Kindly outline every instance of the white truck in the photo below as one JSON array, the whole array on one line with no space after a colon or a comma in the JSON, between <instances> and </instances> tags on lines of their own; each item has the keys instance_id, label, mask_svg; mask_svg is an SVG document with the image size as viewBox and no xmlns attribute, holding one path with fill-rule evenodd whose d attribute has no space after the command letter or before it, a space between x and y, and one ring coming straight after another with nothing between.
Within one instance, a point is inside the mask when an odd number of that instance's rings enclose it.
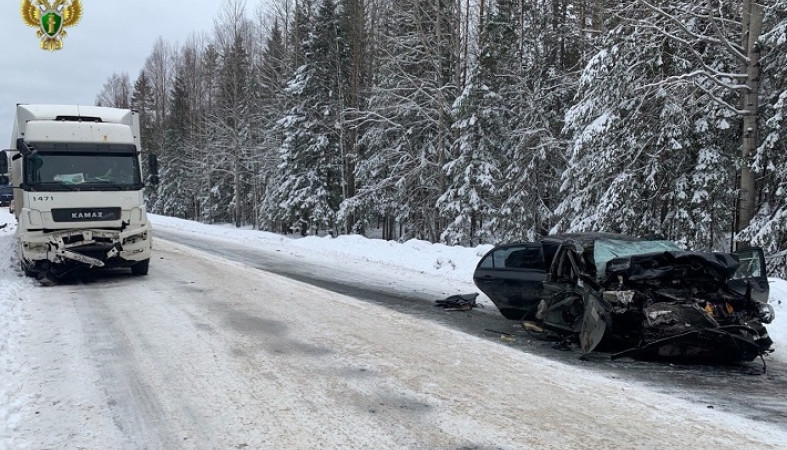
<instances>
[{"instance_id":1,"label":"white truck","mask_svg":"<svg viewBox=\"0 0 787 450\"><path fill-rule=\"evenodd\" d=\"M44 284L52 283L69 273L83 269L129 267L133 275L144 275L148 273L152 247L152 229L144 207L139 118L137 111L125 109L69 105L21 105L16 106L16 116L10 150L4 150L0 156L0 173L10 172L17 221L18 255L22 270L29 276L35 276Z\"/></svg>"}]
</instances>

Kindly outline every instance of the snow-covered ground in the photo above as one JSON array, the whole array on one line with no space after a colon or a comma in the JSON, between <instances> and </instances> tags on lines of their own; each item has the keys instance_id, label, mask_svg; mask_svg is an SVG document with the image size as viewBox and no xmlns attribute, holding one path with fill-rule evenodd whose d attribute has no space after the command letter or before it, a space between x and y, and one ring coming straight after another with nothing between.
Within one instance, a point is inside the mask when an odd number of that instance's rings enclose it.
<instances>
[{"instance_id":1,"label":"snow-covered ground","mask_svg":"<svg viewBox=\"0 0 787 450\"><path fill-rule=\"evenodd\" d=\"M276 277L163 241L159 241L148 278L120 278L97 284L43 288L19 274L12 256L14 220L5 207L0 210L0 258L0 449L35 448L682 448L786 448L787 432L776 425L753 421L581 369L520 352L380 307ZM154 228L193 234L221 245L234 244L280 252L328 267L351 265L358 281L384 272L390 283L431 287L446 294L475 291L471 278L476 263L489 247L466 249L415 241L401 244L352 236L298 238L153 216ZM783 362L787 337L787 281L771 279L771 298L777 319L768 328L778 351L769 357ZM324 304L322 309L312 313L315 296ZM118 293L129 297L117 302Z\"/></svg>"}]
</instances>

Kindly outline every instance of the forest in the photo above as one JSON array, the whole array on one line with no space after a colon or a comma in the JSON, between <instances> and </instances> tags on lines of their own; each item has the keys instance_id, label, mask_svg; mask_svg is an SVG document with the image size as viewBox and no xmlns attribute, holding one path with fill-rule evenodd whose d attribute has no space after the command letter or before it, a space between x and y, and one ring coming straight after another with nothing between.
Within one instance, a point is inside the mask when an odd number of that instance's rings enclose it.
<instances>
[{"instance_id":1,"label":"forest","mask_svg":"<svg viewBox=\"0 0 787 450\"><path fill-rule=\"evenodd\" d=\"M135 78L124 72L110 75L96 97L97 105L133 108L140 112L143 154L157 156L157 171L147 170L147 199L150 212L211 223L226 223L282 233L338 234L358 233L393 240L419 239L461 246L535 239L546 234L593 231L662 236L694 250L728 251L752 245L764 248L771 275L787 275L787 0L269 0L255 5L243 0L224 0L213 30L196 31L184 44L158 40Z\"/></svg>"}]
</instances>

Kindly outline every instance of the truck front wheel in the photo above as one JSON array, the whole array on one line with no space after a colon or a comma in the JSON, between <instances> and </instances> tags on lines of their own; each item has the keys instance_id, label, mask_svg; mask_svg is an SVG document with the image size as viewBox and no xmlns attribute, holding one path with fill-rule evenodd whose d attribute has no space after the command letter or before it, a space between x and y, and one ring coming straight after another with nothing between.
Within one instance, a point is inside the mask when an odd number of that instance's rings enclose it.
<instances>
[{"instance_id":1,"label":"truck front wheel","mask_svg":"<svg viewBox=\"0 0 787 450\"><path fill-rule=\"evenodd\" d=\"M147 275L149 270L149 265L150 259L146 259L131 266L131 270L132 274L136 276Z\"/></svg>"},{"instance_id":2,"label":"truck front wheel","mask_svg":"<svg viewBox=\"0 0 787 450\"><path fill-rule=\"evenodd\" d=\"M34 278L37 277L38 272L39 271L35 270L36 266L35 264L27 264L24 262L20 262L20 267L24 273L25 276Z\"/></svg>"}]
</instances>

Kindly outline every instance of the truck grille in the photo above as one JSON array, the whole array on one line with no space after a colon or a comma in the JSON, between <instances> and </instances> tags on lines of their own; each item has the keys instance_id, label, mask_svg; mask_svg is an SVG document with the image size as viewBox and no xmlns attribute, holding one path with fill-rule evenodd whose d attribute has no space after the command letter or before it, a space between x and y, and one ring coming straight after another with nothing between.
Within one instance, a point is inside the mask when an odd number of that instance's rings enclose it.
<instances>
[{"instance_id":1,"label":"truck grille","mask_svg":"<svg viewBox=\"0 0 787 450\"><path fill-rule=\"evenodd\" d=\"M121 208L115 207L113 208L68 208L52 209L52 214L54 222L84 222L107 221L116 221L121 219Z\"/></svg>"}]
</instances>

